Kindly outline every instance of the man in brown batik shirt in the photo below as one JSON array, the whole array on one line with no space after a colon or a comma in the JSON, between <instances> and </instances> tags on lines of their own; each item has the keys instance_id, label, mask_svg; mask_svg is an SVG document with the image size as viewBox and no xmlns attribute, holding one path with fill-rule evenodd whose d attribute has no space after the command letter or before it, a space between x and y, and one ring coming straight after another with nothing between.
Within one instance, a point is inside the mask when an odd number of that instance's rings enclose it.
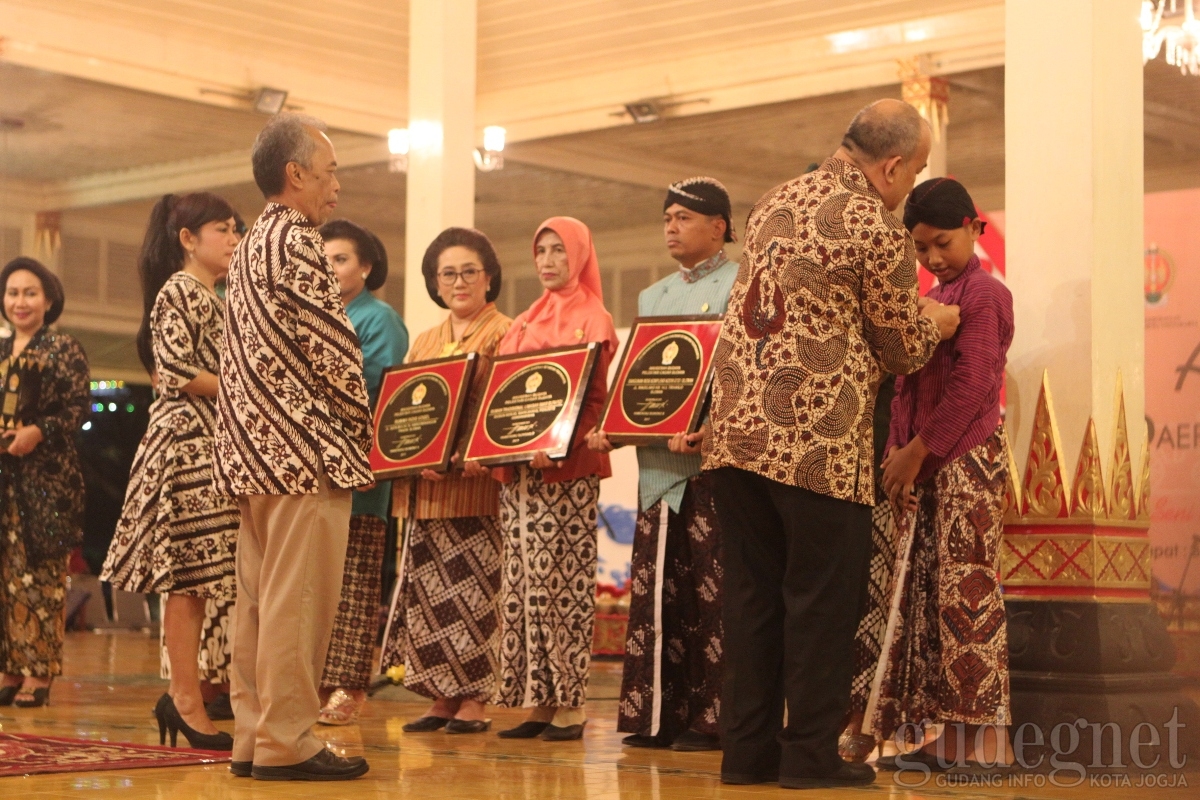
<instances>
[{"instance_id":1,"label":"man in brown batik shirt","mask_svg":"<svg viewBox=\"0 0 1200 800\"><path fill-rule=\"evenodd\" d=\"M729 783L779 782L788 787L848 786L873 782L875 772L868 766L841 762L836 742L848 705L853 666L853 641L870 553L871 507L874 503L872 421L874 401L883 370L904 374L920 368L957 326L957 308L918 302L914 246L904 227L891 213L909 193L930 152L930 129L910 105L884 99L858 112L836 153L817 170L776 187L759 200L748 220L745 244L715 357L712 427L703 467L714 472L714 496L724 535L726 665L721 711L722 779ZM789 725L782 726L785 699Z\"/></svg>"}]
</instances>

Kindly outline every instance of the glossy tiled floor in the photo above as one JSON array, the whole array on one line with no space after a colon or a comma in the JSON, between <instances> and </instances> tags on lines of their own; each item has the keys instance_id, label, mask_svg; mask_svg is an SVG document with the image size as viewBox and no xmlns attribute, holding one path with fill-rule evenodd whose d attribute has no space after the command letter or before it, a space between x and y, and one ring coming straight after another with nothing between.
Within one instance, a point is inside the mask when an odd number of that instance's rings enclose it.
<instances>
[{"instance_id":1,"label":"glossy tiled floor","mask_svg":"<svg viewBox=\"0 0 1200 800\"><path fill-rule=\"evenodd\" d=\"M339 751L368 757L371 773L356 782L323 784L267 783L232 778L224 765L0 778L0 797L9 800L32 798L124 798L247 800L285 797L354 798L482 798L507 799L578 798L589 800L665 800L672 798L826 797L847 798L916 797L1125 799L1196 796L1200 775L1190 774L1192 788L1174 789L1084 785L1073 789L1007 784L949 788L932 783L916 789L899 788L886 773L865 789L794 793L770 785L746 787L723 786L718 781L719 754L623 750L614 727L620 664L600 661L594 671L589 725L582 743L505 742L492 734L450 737L443 733L412 735L400 732L404 722L421 714L425 705L401 690L389 689L369 703L358 726L321 732ZM36 710L0 709L0 723L5 731L157 744L157 730L149 711L165 684L157 678L156 642L140 634L103 635L69 634L67 646L67 675L54 685L52 706ZM513 725L523 717L520 712L496 710L493 729Z\"/></svg>"}]
</instances>

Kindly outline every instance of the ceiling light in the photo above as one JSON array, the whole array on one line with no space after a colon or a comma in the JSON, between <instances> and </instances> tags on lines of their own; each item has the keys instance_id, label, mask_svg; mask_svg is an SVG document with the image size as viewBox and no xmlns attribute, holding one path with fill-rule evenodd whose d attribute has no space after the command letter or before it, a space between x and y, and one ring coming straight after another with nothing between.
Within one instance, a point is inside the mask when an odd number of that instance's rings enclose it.
<instances>
[{"instance_id":1,"label":"ceiling light","mask_svg":"<svg viewBox=\"0 0 1200 800\"><path fill-rule=\"evenodd\" d=\"M661 109L658 103L652 100L643 100L630 103L624 105L625 113L629 115L635 123L648 123L658 121L661 115Z\"/></svg>"},{"instance_id":2,"label":"ceiling light","mask_svg":"<svg viewBox=\"0 0 1200 800\"><path fill-rule=\"evenodd\" d=\"M506 141L506 129L500 126L486 126L483 132L483 150L475 149L473 155L477 167L482 171L488 172L503 169L503 152Z\"/></svg>"},{"instance_id":3,"label":"ceiling light","mask_svg":"<svg viewBox=\"0 0 1200 800\"><path fill-rule=\"evenodd\" d=\"M284 107L289 93L285 90L266 87L261 87L253 98L253 109L262 113L273 115L279 113Z\"/></svg>"},{"instance_id":4,"label":"ceiling light","mask_svg":"<svg viewBox=\"0 0 1200 800\"><path fill-rule=\"evenodd\" d=\"M408 128L393 128L388 131L387 137L390 156L389 163L389 169L393 172L407 172L408 156L411 143L410 134Z\"/></svg>"}]
</instances>

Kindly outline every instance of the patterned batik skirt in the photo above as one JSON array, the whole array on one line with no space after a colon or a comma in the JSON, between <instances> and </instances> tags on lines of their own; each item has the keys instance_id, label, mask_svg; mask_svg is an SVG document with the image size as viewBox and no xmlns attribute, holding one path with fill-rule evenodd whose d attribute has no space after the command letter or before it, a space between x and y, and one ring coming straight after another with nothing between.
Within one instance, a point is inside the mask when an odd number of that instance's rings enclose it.
<instances>
[{"instance_id":1,"label":"patterned batik skirt","mask_svg":"<svg viewBox=\"0 0 1200 800\"><path fill-rule=\"evenodd\" d=\"M865 712L879 662L894 587L892 577L896 559L896 530L892 508L881 481L876 481L876 501L872 515L872 550L865 603L856 633L855 648L855 671L851 691L851 711L861 714ZM864 719L864 732L869 732L869 721Z\"/></svg>"},{"instance_id":2,"label":"patterned batik skirt","mask_svg":"<svg viewBox=\"0 0 1200 800\"><path fill-rule=\"evenodd\" d=\"M1003 528L1003 501L1008 469L1007 440L1001 427L987 441L946 465L916 488L917 510L899 520L895 582L883 644L883 655L866 713L876 736L890 739L902 725L959 722L976 725L1008 725L1011 718L1005 607L1001 592L998 564Z\"/></svg>"},{"instance_id":3,"label":"patterned batik skirt","mask_svg":"<svg viewBox=\"0 0 1200 800\"><path fill-rule=\"evenodd\" d=\"M29 562L24 541L20 534L23 527L10 482L0 500L0 505L7 510L0 539L0 673L33 677L50 677L62 674L67 564L66 557L43 560L37 563Z\"/></svg>"},{"instance_id":4,"label":"patterned batik skirt","mask_svg":"<svg viewBox=\"0 0 1200 800\"><path fill-rule=\"evenodd\" d=\"M210 598L205 600L205 615L202 627L198 657L198 671L201 682L219 685L228 684L233 636L232 626L234 617L233 613L234 601ZM170 680L170 663L165 641L165 627L160 626L160 677ZM166 596L160 595L160 602L165 603Z\"/></svg>"},{"instance_id":5,"label":"patterned batik skirt","mask_svg":"<svg viewBox=\"0 0 1200 800\"><path fill-rule=\"evenodd\" d=\"M687 729L718 736L722 660L720 533L712 498L710 475L700 475L689 479L678 514L662 499L638 514L631 567L629 620L618 719L618 731L658 737L668 744Z\"/></svg>"},{"instance_id":6,"label":"patterned batik skirt","mask_svg":"<svg viewBox=\"0 0 1200 800\"><path fill-rule=\"evenodd\" d=\"M351 517L340 599L321 680L322 689L366 690L369 686L374 660L374 650L378 635L382 586L382 575L387 529L386 521L372 514L356 514Z\"/></svg>"},{"instance_id":7,"label":"patterned batik skirt","mask_svg":"<svg viewBox=\"0 0 1200 800\"><path fill-rule=\"evenodd\" d=\"M458 698L488 702L495 692L499 639L497 596L500 586L501 558L501 535L498 519L493 516L411 520L408 525L400 575L393 597L381 660L381 670L403 664L405 687L429 699Z\"/></svg>"},{"instance_id":8,"label":"patterned batik skirt","mask_svg":"<svg viewBox=\"0 0 1200 800\"><path fill-rule=\"evenodd\" d=\"M212 465L214 420L209 406L184 402L166 403L160 399L152 410L150 425L139 446L130 475L124 506L100 578L128 592L180 594L206 598L232 600L236 596L235 552L240 516L236 502L217 493L213 484Z\"/></svg>"},{"instance_id":9,"label":"patterned batik skirt","mask_svg":"<svg viewBox=\"0 0 1200 800\"><path fill-rule=\"evenodd\" d=\"M597 507L600 479L595 475L557 483L543 483L540 471L523 465L515 468L513 481L502 486L500 494L500 522L503 538L503 565L500 598L501 627L499 683L495 703L509 707L549 706L575 709L585 705L595 618L595 591L597 560Z\"/></svg>"}]
</instances>

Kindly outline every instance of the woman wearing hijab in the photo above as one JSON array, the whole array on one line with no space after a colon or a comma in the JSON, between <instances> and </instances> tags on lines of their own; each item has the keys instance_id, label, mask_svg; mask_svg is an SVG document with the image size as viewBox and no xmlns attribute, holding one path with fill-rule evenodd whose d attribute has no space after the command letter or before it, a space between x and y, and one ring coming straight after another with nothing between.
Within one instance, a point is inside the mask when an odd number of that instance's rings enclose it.
<instances>
[{"instance_id":1,"label":"woman wearing hijab","mask_svg":"<svg viewBox=\"0 0 1200 800\"><path fill-rule=\"evenodd\" d=\"M944 177L917 185L907 201L903 219L915 242L918 261L940 281L928 294L939 302L960 306L961 322L955 335L941 343L923 369L897 378L882 482L895 510L898 541L888 624L866 716L876 736L890 739L903 724L944 724L944 736L901 758L941 771L954 762L1008 762L1009 751L1005 728L1011 720L1005 609L1000 587L999 562L1004 494L1009 460L1000 403L1007 353L1014 332L1012 295L1006 287L982 268L973 246L984 228L968 192L956 181ZM879 759L880 768L897 768L896 758Z\"/></svg>"},{"instance_id":2,"label":"woman wearing hijab","mask_svg":"<svg viewBox=\"0 0 1200 800\"><path fill-rule=\"evenodd\" d=\"M515 321L497 349L500 355L596 342L601 343L593 376L580 414L569 458L554 463L541 451L528 464L492 471L501 482L500 513L504 550L500 597L501 631L499 686L495 702L501 706L531 708L527 721L498 735L505 738L535 738L551 741L579 740L586 721L585 704L594 622L597 551L597 505L600 479L611 476L609 456L587 448L586 437L598 422L605 401L607 370L618 343L610 314L604 307L598 262L589 228L577 219L554 216L540 225L533 240L534 261L545 292Z\"/></svg>"},{"instance_id":3,"label":"woman wearing hijab","mask_svg":"<svg viewBox=\"0 0 1200 800\"><path fill-rule=\"evenodd\" d=\"M495 693L499 628L496 598L500 585L502 547L499 520L499 484L479 472L454 469L442 474L426 469L419 478L394 482L395 516L408 520L401 577L393 600L383 644L381 669L403 665L405 688L434 701L425 715L404 725L405 733L427 733L443 729L450 734L483 733L491 728L484 709ZM481 360L476 379L486 379L485 362L493 356L513 321L498 310L494 302L501 290L501 266L490 240L478 230L452 226L438 235L423 254L422 270L430 298L450 312L444 322L418 335L407 361L416 362L475 352Z\"/></svg>"}]
</instances>

